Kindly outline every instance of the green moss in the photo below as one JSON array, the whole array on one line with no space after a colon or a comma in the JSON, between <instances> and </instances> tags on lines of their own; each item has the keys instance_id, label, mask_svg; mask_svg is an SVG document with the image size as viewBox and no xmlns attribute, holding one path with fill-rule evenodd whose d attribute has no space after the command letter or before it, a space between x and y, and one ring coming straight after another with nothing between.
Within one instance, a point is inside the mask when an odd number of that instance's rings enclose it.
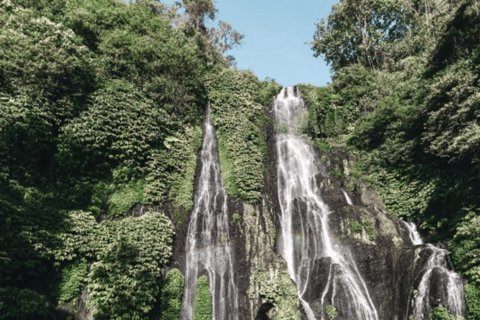
<instances>
[{"instance_id":1,"label":"green moss","mask_svg":"<svg viewBox=\"0 0 480 320\"><path fill-rule=\"evenodd\" d=\"M373 244L376 239L375 228L372 222L366 217L362 216L359 221L352 217L348 218L345 222L342 222L342 230L344 237L352 239L356 239L366 243Z\"/></svg>"},{"instance_id":2,"label":"green moss","mask_svg":"<svg viewBox=\"0 0 480 320\"><path fill-rule=\"evenodd\" d=\"M244 203L244 213L243 217L245 225L246 244L247 256L252 266L251 271L248 291L247 292L252 313L249 317L253 319L258 308L259 297L262 297L263 301L269 301L275 304L277 312L276 319L287 319L300 320L302 317L298 309L298 290L295 284L290 278L285 260L275 254L275 241L277 236L274 224L265 207L262 215L252 213L258 213L253 206ZM261 223L262 216L265 224L265 233Z\"/></svg>"},{"instance_id":3,"label":"green moss","mask_svg":"<svg viewBox=\"0 0 480 320\"><path fill-rule=\"evenodd\" d=\"M185 222L187 215L187 211L181 207L173 207L173 220L174 220L176 224L181 225Z\"/></svg>"},{"instance_id":4,"label":"green moss","mask_svg":"<svg viewBox=\"0 0 480 320\"><path fill-rule=\"evenodd\" d=\"M184 276L178 269L174 268L167 272L165 279L162 285L161 292L162 319L167 320L177 320L180 312L184 287Z\"/></svg>"},{"instance_id":5,"label":"green moss","mask_svg":"<svg viewBox=\"0 0 480 320\"><path fill-rule=\"evenodd\" d=\"M350 221L350 228L353 233L361 233L362 231L362 225L356 221Z\"/></svg>"},{"instance_id":6,"label":"green moss","mask_svg":"<svg viewBox=\"0 0 480 320\"><path fill-rule=\"evenodd\" d=\"M234 213L232 216L232 220L235 222L237 222L241 221L241 217L239 213Z\"/></svg>"},{"instance_id":7,"label":"green moss","mask_svg":"<svg viewBox=\"0 0 480 320\"><path fill-rule=\"evenodd\" d=\"M212 298L209 286L208 277L205 275L198 278L197 283L195 296L194 309L194 320L212 320Z\"/></svg>"},{"instance_id":8,"label":"green moss","mask_svg":"<svg viewBox=\"0 0 480 320\"><path fill-rule=\"evenodd\" d=\"M253 272L253 281L258 284L259 289L258 293L264 301L273 303L276 307L278 319L291 319L298 320L302 319L301 314L297 308L298 304L298 289L291 279L287 270L277 270L270 268L266 270L258 269Z\"/></svg>"},{"instance_id":9,"label":"green moss","mask_svg":"<svg viewBox=\"0 0 480 320\"><path fill-rule=\"evenodd\" d=\"M327 174L332 175L336 177L336 178L340 178L344 177L344 176L339 167L336 167Z\"/></svg>"},{"instance_id":10,"label":"green moss","mask_svg":"<svg viewBox=\"0 0 480 320\"><path fill-rule=\"evenodd\" d=\"M373 224L369 221L365 219L362 219L363 227L367 235L369 240L373 242L374 240L375 242L376 237Z\"/></svg>"},{"instance_id":11,"label":"green moss","mask_svg":"<svg viewBox=\"0 0 480 320\"><path fill-rule=\"evenodd\" d=\"M325 305L325 310L324 310L326 315L329 320L333 320L334 319L338 316L338 312L335 306L331 305L327 305L326 307Z\"/></svg>"},{"instance_id":12,"label":"green moss","mask_svg":"<svg viewBox=\"0 0 480 320\"><path fill-rule=\"evenodd\" d=\"M62 279L57 289L58 295L59 304L63 304L68 302L79 295L84 284L86 279L87 273L87 262L84 258L71 263L62 269Z\"/></svg>"},{"instance_id":13,"label":"green moss","mask_svg":"<svg viewBox=\"0 0 480 320\"><path fill-rule=\"evenodd\" d=\"M325 142L321 140L319 140L316 142L316 146L318 147L321 152L325 153L329 153L330 151L330 146Z\"/></svg>"}]
</instances>

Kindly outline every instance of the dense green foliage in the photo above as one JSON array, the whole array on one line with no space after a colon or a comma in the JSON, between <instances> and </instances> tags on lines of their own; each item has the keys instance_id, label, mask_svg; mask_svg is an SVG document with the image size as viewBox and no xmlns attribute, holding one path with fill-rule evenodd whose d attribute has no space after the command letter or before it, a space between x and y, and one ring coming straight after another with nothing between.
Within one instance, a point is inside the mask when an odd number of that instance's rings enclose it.
<instances>
[{"instance_id":1,"label":"dense green foliage","mask_svg":"<svg viewBox=\"0 0 480 320\"><path fill-rule=\"evenodd\" d=\"M87 266L87 262L84 258L73 262L62 269L62 280L58 287L58 300L60 304L65 303L70 301L77 296L78 296L84 284L88 271Z\"/></svg>"},{"instance_id":2,"label":"dense green foliage","mask_svg":"<svg viewBox=\"0 0 480 320\"><path fill-rule=\"evenodd\" d=\"M474 283L469 283L465 285L464 286L464 290L465 296L468 315L468 319L471 320L479 320L480 318L480 290L479 286Z\"/></svg>"},{"instance_id":3,"label":"dense green foliage","mask_svg":"<svg viewBox=\"0 0 480 320\"><path fill-rule=\"evenodd\" d=\"M469 282L466 292L471 318L477 319L477 291L480 286L478 253L480 246L477 212L480 205L480 178L479 153L480 131L477 124L480 119L479 80L480 45L475 39L480 31L480 4L477 0L447 1L356 1L342 0L334 6L328 18L319 21L312 45L315 55L323 55L335 71L332 82L328 87L298 86L310 105L308 134L318 146L328 145L324 152L335 146L346 145L350 153L347 176L349 188L363 192L365 188L372 187L379 191L388 212L409 221L414 221L429 241L443 240L450 245L450 254L456 270L468 278ZM439 319L442 310L438 309L433 316Z\"/></svg>"},{"instance_id":4,"label":"dense green foliage","mask_svg":"<svg viewBox=\"0 0 480 320\"><path fill-rule=\"evenodd\" d=\"M38 318L38 316L43 316L49 313L45 303L45 297L30 289L21 289L13 287L2 287L0 290L0 319L5 320L15 319L22 320L33 320Z\"/></svg>"},{"instance_id":5,"label":"dense green foliage","mask_svg":"<svg viewBox=\"0 0 480 320\"><path fill-rule=\"evenodd\" d=\"M176 9L152 0L141 0L128 4L115 0L38 0L6 0L0 2L0 224L2 228L0 235L0 305L2 316L11 319L37 319L57 317L55 306L73 299L83 287L89 291L89 306L95 305L97 319L130 318L145 319L158 298L159 269L171 256L173 225L161 214L148 213L139 218L127 217L134 205L163 205L169 202L174 208L176 223L183 223L186 211L193 207L193 185L197 161L196 153L201 144L201 121L207 101L205 79L222 70L229 62L218 50L219 43L210 43L203 21L216 11L211 1L185 1L187 24L178 25ZM228 46L239 45L241 38L236 32L237 41Z\"/></svg>"},{"instance_id":6,"label":"dense green foliage","mask_svg":"<svg viewBox=\"0 0 480 320\"><path fill-rule=\"evenodd\" d=\"M335 319L338 315L338 312L335 306L331 305L327 305L326 307L325 305L325 313L327 317L327 319L331 320Z\"/></svg>"},{"instance_id":7,"label":"dense green foliage","mask_svg":"<svg viewBox=\"0 0 480 320\"><path fill-rule=\"evenodd\" d=\"M456 234L450 244L450 251L457 269L462 272L472 281L472 285L480 286L480 217L476 211L469 211L458 225Z\"/></svg>"},{"instance_id":8,"label":"dense green foliage","mask_svg":"<svg viewBox=\"0 0 480 320\"><path fill-rule=\"evenodd\" d=\"M167 320L177 320L180 312L184 287L184 276L178 269L174 268L167 272L165 279L162 285L161 292L162 314L162 319Z\"/></svg>"},{"instance_id":9,"label":"dense green foliage","mask_svg":"<svg viewBox=\"0 0 480 320\"><path fill-rule=\"evenodd\" d=\"M281 86L272 79L261 82L250 72L226 69L230 61L222 55L227 47L240 44L241 36L223 23L219 30L208 30L204 23L217 12L211 0L183 1L186 16L180 17L175 10L153 0L138 0L128 5L116 0L5 0L0 2L0 226L0 319L40 319L55 316L54 306L72 300L83 287L89 291L89 306L96 305L96 319L127 318L146 319L159 295L159 270L171 255L174 226L163 214L149 212L138 218L128 216L134 205L172 205L175 225L181 225L193 204L197 152L201 145L201 122L208 100L211 105L211 119L217 129L221 170L228 194L254 203L260 201L267 150L263 129L265 120L263 107L272 103ZM359 190L369 186L378 189L389 212L417 224L430 241L448 241L453 264L470 281L465 287L470 319L479 319L480 263L478 259L480 227L477 214L480 207L480 133L479 64L480 4L477 0L443 1L343 0L336 4L329 18L319 22L312 47L317 55L324 55L336 74L328 87L298 86L310 105L307 121L299 129L326 154L334 145L347 145L352 160L348 164L348 187ZM206 277L199 279L199 313L211 318L211 298ZM264 296L273 299L282 293L281 284L265 288ZM371 242L374 238L371 225L362 223ZM330 174L344 178L337 167ZM178 295L170 301L177 310ZM178 274L173 283L180 292ZM359 221L351 230L361 230ZM442 317L440 308L433 316Z\"/></svg>"},{"instance_id":10,"label":"dense green foliage","mask_svg":"<svg viewBox=\"0 0 480 320\"><path fill-rule=\"evenodd\" d=\"M307 101L311 101L311 134L328 142L347 142L351 150L357 150L360 161L355 168L370 174L365 179L379 189L389 210L394 214L421 223L421 228L439 237L452 236L457 222L466 214L461 208L476 206L478 201L478 166L476 122L478 105L478 68L475 63L477 47L461 42L460 36L471 37L479 27L474 17L478 3L465 1L455 7L439 2L430 3L436 8L436 13L419 11L413 15L418 21L411 33L397 38L398 46L389 49L389 65L373 67L352 61L337 69L332 84L326 88L305 88ZM445 41L458 41L458 52L451 53L455 57L441 56L451 62L438 66L438 60ZM413 41L418 41L419 36L426 44L421 51L404 52L399 56L397 51ZM471 28L460 32L452 26L460 23L456 20L472 23ZM433 26L435 31L433 37L424 35ZM332 114L332 109L339 110L340 115ZM344 30L342 26L336 26L338 32ZM432 23L425 27L427 19ZM342 2L339 6L352 4Z\"/></svg>"},{"instance_id":11,"label":"dense green foliage","mask_svg":"<svg viewBox=\"0 0 480 320\"><path fill-rule=\"evenodd\" d=\"M206 84L211 107L211 114L212 122L217 129L220 163L224 185L226 190L229 195L256 203L260 200L264 172L263 163L267 156L267 148L263 132L264 118L263 106L259 103L260 83L253 73L245 71L233 70L225 70L206 79ZM263 101L269 101L268 94L263 91Z\"/></svg>"},{"instance_id":12,"label":"dense green foliage","mask_svg":"<svg viewBox=\"0 0 480 320\"><path fill-rule=\"evenodd\" d=\"M293 283L286 270L277 271L277 270L271 270L256 269L252 280L260 284L259 294L262 298L262 301L271 302L276 306L276 316L280 319L290 319L297 320L302 318L301 312L297 309L298 301L298 290L294 282Z\"/></svg>"},{"instance_id":13,"label":"dense green foliage","mask_svg":"<svg viewBox=\"0 0 480 320\"><path fill-rule=\"evenodd\" d=\"M465 295L468 312L468 319L480 319L480 263L479 259L480 253L480 218L477 211L469 210L466 209L466 215L457 226L457 231L453 239L450 243L449 251L452 257L458 272L462 273L469 278L470 282L464 286Z\"/></svg>"},{"instance_id":14,"label":"dense green foliage","mask_svg":"<svg viewBox=\"0 0 480 320\"><path fill-rule=\"evenodd\" d=\"M161 266L167 262L171 256L174 230L172 224L164 214L149 212L138 218L130 217L119 220L106 220L97 225L94 217L91 213L82 211L70 211L67 216L60 232L56 234L55 239L45 239L45 246L38 250L46 255L53 255L57 261L68 261L85 257L92 262L87 276L86 261L76 261L61 273L64 278L59 287L59 303L65 302L75 297L84 281L89 294L89 305L96 307L95 319L108 319L122 315L127 315L132 318L146 319L156 300L159 290L157 283L160 273Z\"/></svg>"},{"instance_id":15,"label":"dense green foliage","mask_svg":"<svg viewBox=\"0 0 480 320\"><path fill-rule=\"evenodd\" d=\"M194 315L193 320L212 320L212 297L209 286L208 277L204 275L197 279L197 283L195 295L194 308Z\"/></svg>"},{"instance_id":16,"label":"dense green foliage","mask_svg":"<svg viewBox=\"0 0 480 320\"><path fill-rule=\"evenodd\" d=\"M278 83L273 79L269 78L264 79L266 80L260 82L260 87L258 95L258 100L257 100L260 104L264 106L268 106L272 103L273 103L276 96L280 91L282 89L282 85Z\"/></svg>"},{"instance_id":17,"label":"dense green foliage","mask_svg":"<svg viewBox=\"0 0 480 320\"><path fill-rule=\"evenodd\" d=\"M449 313L447 309L444 307L440 306L432 309L432 310L429 317L430 320L463 320L462 316L453 315Z\"/></svg>"},{"instance_id":18,"label":"dense green foliage","mask_svg":"<svg viewBox=\"0 0 480 320\"><path fill-rule=\"evenodd\" d=\"M91 296L90 303L98 308L95 314L95 319L109 319L127 314L132 318L141 319L148 319L148 314L156 300L159 292L157 281L162 265L168 262L172 252L173 236L173 226L165 215L151 212L137 218L132 217L114 221L107 220L100 224L101 229L95 237L98 248L96 255L98 260L92 264L88 277L88 289Z\"/></svg>"}]
</instances>

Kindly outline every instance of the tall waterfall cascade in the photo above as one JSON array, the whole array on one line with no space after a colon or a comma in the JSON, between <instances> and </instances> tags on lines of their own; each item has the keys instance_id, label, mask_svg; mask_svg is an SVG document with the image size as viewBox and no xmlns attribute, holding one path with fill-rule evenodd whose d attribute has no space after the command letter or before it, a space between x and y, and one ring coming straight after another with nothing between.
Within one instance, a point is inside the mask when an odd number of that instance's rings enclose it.
<instances>
[{"instance_id":1,"label":"tall waterfall cascade","mask_svg":"<svg viewBox=\"0 0 480 320\"><path fill-rule=\"evenodd\" d=\"M188 228L186 243L186 259L185 284L180 319L187 320L193 319L193 312L197 279L204 274L208 276L213 307L212 320L239 319L238 308L239 299L237 282L234 273L234 259L229 227L227 204L227 195L222 183L222 179L219 165L218 148L215 129L210 120L210 107L208 105L203 126L204 133L201 154L201 169L195 196L195 202Z\"/></svg>"},{"instance_id":2,"label":"tall waterfall cascade","mask_svg":"<svg viewBox=\"0 0 480 320\"><path fill-rule=\"evenodd\" d=\"M280 222L281 226L278 250L287 262L290 276L297 286L301 302L309 320L315 320L319 314L322 320L327 318L323 310L330 305L340 307L343 319L379 320L378 313L372 300L369 291L352 255L347 248L343 247L330 236L329 216L334 214L322 200L320 191L314 177L321 172L325 175L325 169L318 159L313 147L299 136L307 113L307 109L295 88L289 87L279 93L273 105L277 129L276 142L278 160L277 175L278 194L281 210ZM306 292L312 284L310 280L314 269L320 263L327 266L328 280L324 287L320 298L313 303L308 303L305 299Z\"/></svg>"}]
</instances>

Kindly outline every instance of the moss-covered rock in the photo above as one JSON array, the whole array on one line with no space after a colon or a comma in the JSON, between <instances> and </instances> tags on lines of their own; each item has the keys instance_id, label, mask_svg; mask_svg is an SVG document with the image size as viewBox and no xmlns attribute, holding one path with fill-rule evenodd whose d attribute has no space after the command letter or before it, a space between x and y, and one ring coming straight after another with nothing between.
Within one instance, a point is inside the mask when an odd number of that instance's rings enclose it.
<instances>
[{"instance_id":1,"label":"moss-covered rock","mask_svg":"<svg viewBox=\"0 0 480 320\"><path fill-rule=\"evenodd\" d=\"M275 253L275 247L277 235L275 226L271 218L267 207L254 207L244 202L244 221L245 225L247 258L250 266L250 285L247 292L251 313L251 318L254 318L259 307L259 296L263 302L273 302L277 311L276 319L294 319L298 320L302 318L299 308L298 289L288 274L287 265L284 259Z\"/></svg>"}]
</instances>

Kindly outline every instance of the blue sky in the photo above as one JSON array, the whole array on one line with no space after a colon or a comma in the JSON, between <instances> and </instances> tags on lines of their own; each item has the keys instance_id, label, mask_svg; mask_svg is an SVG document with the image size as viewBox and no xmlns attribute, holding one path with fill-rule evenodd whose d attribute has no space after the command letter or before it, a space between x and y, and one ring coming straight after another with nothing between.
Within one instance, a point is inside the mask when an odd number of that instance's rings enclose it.
<instances>
[{"instance_id":1,"label":"blue sky","mask_svg":"<svg viewBox=\"0 0 480 320\"><path fill-rule=\"evenodd\" d=\"M313 52L305 42L312 42L315 29L315 22L322 17L327 17L333 4L338 1L330 0L321 1L317 0L243 0L239 1L229 0L213 0L218 10L217 19L230 23L234 29L245 35L242 47L228 51L226 55L233 55L236 59L238 68L252 70L261 81L270 76L285 87L301 83L323 86L331 81L330 67L325 62L322 57L314 58ZM164 3L171 4L174 0L163 0ZM212 24L217 26L218 22Z\"/></svg>"}]
</instances>

